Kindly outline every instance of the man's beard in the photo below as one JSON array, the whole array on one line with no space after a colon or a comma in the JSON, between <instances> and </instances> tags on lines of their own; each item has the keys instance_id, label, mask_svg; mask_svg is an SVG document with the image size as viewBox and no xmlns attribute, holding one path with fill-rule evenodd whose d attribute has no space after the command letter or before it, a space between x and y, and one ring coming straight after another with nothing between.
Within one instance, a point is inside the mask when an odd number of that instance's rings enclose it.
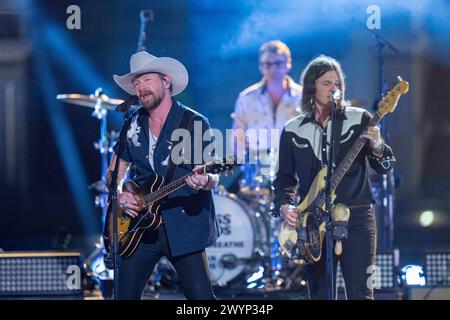
<instances>
[{"instance_id":1,"label":"man's beard","mask_svg":"<svg viewBox=\"0 0 450 320\"><path fill-rule=\"evenodd\" d=\"M141 103L144 108L145 109L149 111L156 109L160 104L164 98L165 93L164 92L164 91L160 93L162 94L157 95L153 92L151 92L150 99L149 99L144 102L142 98L141 101Z\"/></svg>"}]
</instances>

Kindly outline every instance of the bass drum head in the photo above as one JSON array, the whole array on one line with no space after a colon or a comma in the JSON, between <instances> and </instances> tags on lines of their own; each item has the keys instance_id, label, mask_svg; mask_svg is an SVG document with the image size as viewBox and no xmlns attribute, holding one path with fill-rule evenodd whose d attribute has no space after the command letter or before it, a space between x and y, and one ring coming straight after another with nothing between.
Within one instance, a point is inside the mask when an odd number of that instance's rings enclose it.
<instances>
[{"instance_id":1,"label":"bass drum head","mask_svg":"<svg viewBox=\"0 0 450 320\"><path fill-rule=\"evenodd\" d=\"M221 234L217 240L215 245L208 247L206 251L208 258L211 281L213 285L225 286L230 281L242 273L245 266L253 255L254 251L255 235L254 225L251 216L252 212L247 208L233 195L228 196L213 194L216 215L219 223Z\"/></svg>"}]
</instances>

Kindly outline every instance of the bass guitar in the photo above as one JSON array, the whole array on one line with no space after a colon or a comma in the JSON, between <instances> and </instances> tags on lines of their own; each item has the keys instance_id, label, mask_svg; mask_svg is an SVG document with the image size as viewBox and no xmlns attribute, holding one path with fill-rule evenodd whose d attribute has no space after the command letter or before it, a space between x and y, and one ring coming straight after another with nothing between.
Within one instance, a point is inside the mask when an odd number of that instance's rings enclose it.
<instances>
[{"instance_id":1,"label":"bass guitar","mask_svg":"<svg viewBox=\"0 0 450 320\"><path fill-rule=\"evenodd\" d=\"M294 258L307 263L313 263L320 260L322 249L322 245L325 233L325 193L327 170L325 165L317 174L306 196L296 208L298 213L296 224L296 228L289 227L284 221L278 236L281 253L290 258ZM409 88L409 83L398 77L398 82L379 103L379 109L372 118L367 126L376 126L385 115L394 111L398 103L400 96L408 92ZM363 147L366 143L366 139L360 136L334 171L331 178L331 198L333 203L335 197L335 190ZM303 230L300 239L297 230Z\"/></svg>"}]
</instances>

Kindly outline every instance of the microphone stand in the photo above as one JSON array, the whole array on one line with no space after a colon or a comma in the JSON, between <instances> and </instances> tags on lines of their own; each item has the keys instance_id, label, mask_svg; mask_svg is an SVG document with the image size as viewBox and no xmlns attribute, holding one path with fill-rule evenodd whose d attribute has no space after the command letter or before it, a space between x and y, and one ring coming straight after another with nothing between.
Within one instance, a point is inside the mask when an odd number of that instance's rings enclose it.
<instances>
[{"instance_id":1,"label":"microphone stand","mask_svg":"<svg viewBox=\"0 0 450 320\"><path fill-rule=\"evenodd\" d=\"M108 252L106 259L109 261L113 260L114 270L114 276L113 280L114 284L114 289L113 296L114 300L119 300L119 280L120 260L118 230L118 219L117 215L118 211L118 201L117 188L118 184L117 182L120 157L124 149L126 141L126 131L130 124L131 117L128 111L132 104L129 103L122 107L122 111L124 112L124 124L121 129L119 137L117 141L118 147L116 155L116 160L113 171L111 173L111 181L109 186L108 201L112 206L113 224L113 250Z\"/></svg>"},{"instance_id":2,"label":"microphone stand","mask_svg":"<svg viewBox=\"0 0 450 320\"><path fill-rule=\"evenodd\" d=\"M331 211L331 179L333 171L333 161L335 157L335 149L334 145L336 140L334 129L335 123L337 106L335 98L332 95L333 104L330 122L331 130L329 155L327 163L328 170L327 170L325 190L325 214L326 236L326 269L327 291L327 296L328 300L335 300L335 287L333 261L334 256L333 243L333 229L334 229Z\"/></svg>"}]
</instances>

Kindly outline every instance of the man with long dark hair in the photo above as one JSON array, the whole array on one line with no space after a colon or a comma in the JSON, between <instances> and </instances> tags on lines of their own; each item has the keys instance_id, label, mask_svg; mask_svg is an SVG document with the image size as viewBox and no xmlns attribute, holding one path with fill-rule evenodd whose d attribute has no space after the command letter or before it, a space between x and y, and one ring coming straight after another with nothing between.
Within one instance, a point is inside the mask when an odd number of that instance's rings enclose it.
<instances>
[{"instance_id":1,"label":"man with long dark hair","mask_svg":"<svg viewBox=\"0 0 450 320\"><path fill-rule=\"evenodd\" d=\"M334 265L335 275L338 258L341 265L348 299L373 299L373 288L367 283L374 260L376 248L376 225L373 207L374 199L370 186L367 162L378 174L385 174L392 170L395 161L391 148L382 141L379 127L371 126L365 130L371 118L370 113L363 109L346 106L344 75L339 64L335 59L325 56L319 56L311 61L303 72L301 82L303 86L302 107L302 114L286 124L281 135L278 167L276 179L274 183L275 195L275 212L282 216L286 224L292 228L296 227L298 196L302 201L308 192L316 175L328 162L331 131L330 117L334 102L331 96L332 92L337 89L341 91L341 97L337 104L336 123L342 120L342 129L335 142L339 146L334 165L338 165L352 147L359 136L366 138L367 142L336 189L336 198L334 203L344 203L350 210L347 239L342 242L343 251L341 256L335 256ZM310 299L327 299L326 265L323 252L321 261L306 266Z\"/></svg>"}]
</instances>

